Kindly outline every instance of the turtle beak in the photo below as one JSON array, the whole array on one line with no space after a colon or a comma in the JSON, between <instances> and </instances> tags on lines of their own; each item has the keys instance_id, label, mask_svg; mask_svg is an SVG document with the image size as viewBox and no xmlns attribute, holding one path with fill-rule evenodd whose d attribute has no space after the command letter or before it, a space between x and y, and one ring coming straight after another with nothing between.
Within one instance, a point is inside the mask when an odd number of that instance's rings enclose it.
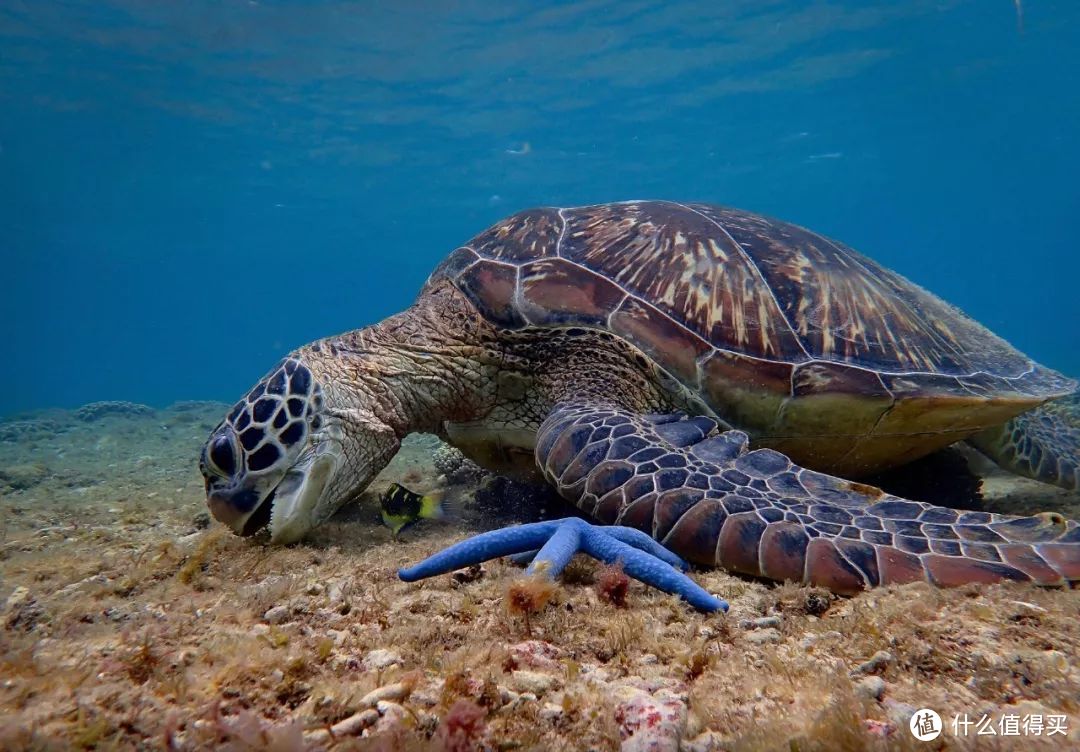
<instances>
[{"instance_id":1,"label":"turtle beak","mask_svg":"<svg viewBox=\"0 0 1080 752\"><path fill-rule=\"evenodd\" d=\"M210 492L207 497L207 505L214 518L228 526L239 535L250 536L267 525L277 489L273 488L263 497L253 488L241 486L234 489L217 489Z\"/></svg>"},{"instance_id":2,"label":"turtle beak","mask_svg":"<svg viewBox=\"0 0 1080 752\"><path fill-rule=\"evenodd\" d=\"M291 543L298 540L328 517L327 506L322 503L325 490L337 468L337 455L327 452L313 454L309 461L290 469L271 495L266 506L272 543ZM335 507L329 507L331 513Z\"/></svg>"},{"instance_id":3,"label":"turtle beak","mask_svg":"<svg viewBox=\"0 0 1080 752\"><path fill-rule=\"evenodd\" d=\"M243 523L250 514L244 514L226 497L216 493L207 497L207 506L212 516L217 520L238 532L242 529Z\"/></svg>"}]
</instances>

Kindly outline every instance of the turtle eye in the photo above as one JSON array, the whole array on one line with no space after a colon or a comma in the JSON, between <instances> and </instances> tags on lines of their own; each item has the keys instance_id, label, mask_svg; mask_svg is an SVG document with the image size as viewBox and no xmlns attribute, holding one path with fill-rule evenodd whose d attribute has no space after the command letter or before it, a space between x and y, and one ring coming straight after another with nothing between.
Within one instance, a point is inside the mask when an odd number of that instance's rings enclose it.
<instances>
[{"instance_id":1,"label":"turtle eye","mask_svg":"<svg viewBox=\"0 0 1080 752\"><path fill-rule=\"evenodd\" d=\"M236 467L236 461L232 443L227 437L219 435L212 440L208 454L210 461L221 474L227 477L232 475L235 471Z\"/></svg>"}]
</instances>

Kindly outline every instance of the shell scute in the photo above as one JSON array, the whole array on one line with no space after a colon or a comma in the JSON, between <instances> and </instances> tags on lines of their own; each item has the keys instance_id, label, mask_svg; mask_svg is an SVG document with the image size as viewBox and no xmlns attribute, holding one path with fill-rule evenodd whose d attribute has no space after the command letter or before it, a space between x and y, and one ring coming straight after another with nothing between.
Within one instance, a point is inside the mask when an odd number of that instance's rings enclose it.
<instances>
[{"instance_id":1,"label":"shell scute","mask_svg":"<svg viewBox=\"0 0 1080 752\"><path fill-rule=\"evenodd\" d=\"M529 263L523 266L521 272L521 311L529 321L535 325L573 323L604 326L610 314L627 295L609 279L588 269L557 258L552 258Z\"/></svg>"},{"instance_id":2,"label":"shell scute","mask_svg":"<svg viewBox=\"0 0 1080 752\"><path fill-rule=\"evenodd\" d=\"M501 261L518 262L555 255L562 228L562 221L557 210L551 209L533 209L518 213L501 221L476 237L469 244L479 255Z\"/></svg>"},{"instance_id":3,"label":"shell scute","mask_svg":"<svg viewBox=\"0 0 1080 752\"><path fill-rule=\"evenodd\" d=\"M870 397L890 398L890 394L878 375L872 371L849 368L840 364L818 361L797 366L792 374L791 383L792 395L796 397L832 393L848 394L855 393Z\"/></svg>"},{"instance_id":4,"label":"shell scute","mask_svg":"<svg viewBox=\"0 0 1080 752\"><path fill-rule=\"evenodd\" d=\"M685 384L697 385L697 359L711 351L711 347L698 336L655 308L634 298L627 298L619 308L610 318L610 328L666 367L671 372Z\"/></svg>"},{"instance_id":5,"label":"shell scute","mask_svg":"<svg viewBox=\"0 0 1080 752\"><path fill-rule=\"evenodd\" d=\"M525 324L525 320L513 302L517 284L518 267L484 260L472 265L462 272L457 280L459 286L468 293L483 315L491 321L508 328L519 328Z\"/></svg>"},{"instance_id":6,"label":"shell scute","mask_svg":"<svg viewBox=\"0 0 1080 752\"><path fill-rule=\"evenodd\" d=\"M456 281L468 267L480 260L480 256L470 247L459 247L445 258L429 277L428 284L435 280L444 278Z\"/></svg>"}]
</instances>

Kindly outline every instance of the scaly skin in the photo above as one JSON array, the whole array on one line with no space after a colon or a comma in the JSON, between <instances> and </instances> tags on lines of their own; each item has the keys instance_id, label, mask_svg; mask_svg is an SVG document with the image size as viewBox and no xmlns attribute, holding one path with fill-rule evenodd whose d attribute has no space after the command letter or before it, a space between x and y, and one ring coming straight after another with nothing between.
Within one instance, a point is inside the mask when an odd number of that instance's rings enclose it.
<instances>
[{"instance_id":1,"label":"scaly skin","mask_svg":"<svg viewBox=\"0 0 1080 752\"><path fill-rule=\"evenodd\" d=\"M953 510L891 496L876 488L844 480L796 466L781 454L770 449L747 450L748 438L740 431L718 432L715 420L678 414L640 415L610 403L572 402L558 407L540 429L536 455L545 475L561 495L601 522L639 528L691 562L781 581L788 580L822 586L839 593L852 593L867 587L924 580L943 586L1012 580L1059 586L1080 579L1080 524L1055 514L1023 517Z\"/></svg>"},{"instance_id":2,"label":"scaly skin","mask_svg":"<svg viewBox=\"0 0 1080 752\"><path fill-rule=\"evenodd\" d=\"M1080 391L1072 395L1044 405L1014 418L1002 426L982 432L968 441L989 456L1000 466L1018 474L1068 489L1080 489Z\"/></svg>"}]
</instances>

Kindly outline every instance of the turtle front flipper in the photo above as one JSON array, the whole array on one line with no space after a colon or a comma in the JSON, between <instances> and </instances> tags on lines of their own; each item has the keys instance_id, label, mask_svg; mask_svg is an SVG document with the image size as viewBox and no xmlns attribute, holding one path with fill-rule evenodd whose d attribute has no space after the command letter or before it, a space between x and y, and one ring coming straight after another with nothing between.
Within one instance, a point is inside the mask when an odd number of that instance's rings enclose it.
<instances>
[{"instance_id":1,"label":"turtle front flipper","mask_svg":"<svg viewBox=\"0 0 1080 752\"><path fill-rule=\"evenodd\" d=\"M1046 404L1012 419L1002 426L979 433L968 441L1003 468L1024 476L1072 490L1080 489L1080 391L1065 398Z\"/></svg>"},{"instance_id":2,"label":"turtle front flipper","mask_svg":"<svg viewBox=\"0 0 1080 752\"><path fill-rule=\"evenodd\" d=\"M538 433L536 456L542 472L562 495L601 522L638 528L691 562L773 579L815 584L846 594L877 585L925 580L943 586L1012 580L1057 586L1080 579L1080 524L1053 514L1025 517L958 511L888 495L879 489L802 468L770 449L747 450L747 436L740 431L720 431L712 419L679 414L638 415L615 406L587 404L563 404L544 422Z\"/></svg>"}]
</instances>

